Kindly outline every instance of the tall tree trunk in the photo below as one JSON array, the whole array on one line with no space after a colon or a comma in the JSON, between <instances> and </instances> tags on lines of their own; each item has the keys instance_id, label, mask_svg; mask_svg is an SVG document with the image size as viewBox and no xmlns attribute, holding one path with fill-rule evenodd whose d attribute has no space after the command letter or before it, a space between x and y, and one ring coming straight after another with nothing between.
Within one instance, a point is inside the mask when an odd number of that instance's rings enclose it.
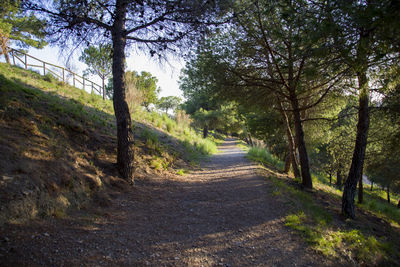
<instances>
[{"instance_id":1,"label":"tall tree trunk","mask_svg":"<svg viewBox=\"0 0 400 267\"><path fill-rule=\"evenodd\" d=\"M296 148L291 128L291 126L288 115L287 114L284 110L282 103L278 97L278 101L280 105L281 110L280 110L285 122L286 128L286 132L289 148L289 154L290 160L292 167L294 176L296 177L300 177L300 172L298 168L298 164L296 158Z\"/></svg>"},{"instance_id":2,"label":"tall tree trunk","mask_svg":"<svg viewBox=\"0 0 400 267\"><path fill-rule=\"evenodd\" d=\"M329 185L332 185L332 174L333 173L329 172Z\"/></svg>"},{"instance_id":3,"label":"tall tree trunk","mask_svg":"<svg viewBox=\"0 0 400 267\"><path fill-rule=\"evenodd\" d=\"M348 176L346 180L342 198L342 214L347 217L355 219L354 201L357 184L362 175L369 126L369 100L368 79L367 75L368 65L369 32L362 29L360 29L360 38L357 50L357 75L359 90L359 104L357 130L354 150L353 154L352 161Z\"/></svg>"},{"instance_id":4,"label":"tall tree trunk","mask_svg":"<svg viewBox=\"0 0 400 267\"><path fill-rule=\"evenodd\" d=\"M356 140L350 170L348 176L346 180L342 198L342 214L346 217L355 218L354 204L354 200L358 181L361 178L364 160L367 141L367 137L369 125L369 117L368 104L369 100L368 91L368 82L367 77L365 72L358 74L358 78L360 90L358 118Z\"/></svg>"},{"instance_id":5,"label":"tall tree trunk","mask_svg":"<svg viewBox=\"0 0 400 267\"><path fill-rule=\"evenodd\" d=\"M116 16L112 30L113 52L113 62L112 66L113 80L113 88L114 92L113 97L113 102L117 125L117 168L123 178L130 182L133 182L134 166L134 137L132 129L131 120L128 105L126 101L126 87L124 78L126 37L125 34L125 20L127 5L125 1L116 1Z\"/></svg>"},{"instance_id":6,"label":"tall tree trunk","mask_svg":"<svg viewBox=\"0 0 400 267\"><path fill-rule=\"evenodd\" d=\"M286 156L285 159L285 163L284 170L283 172L287 174L289 172L291 163L290 151L289 151Z\"/></svg>"},{"instance_id":7,"label":"tall tree trunk","mask_svg":"<svg viewBox=\"0 0 400 267\"><path fill-rule=\"evenodd\" d=\"M297 97L294 92L294 90L291 90L290 95L292 107L293 109L294 123L299 154L301 170L302 182L302 186L309 189L312 189L312 181L309 166L308 156L305 142L304 137L304 133L301 120L299 106Z\"/></svg>"},{"instance_id":8,"label":"tall tree trunk","mask_svg":"<svg viewBox=\"0 0 400 267\"><path fill-rule=\"evenodd\" d=\"M248 133L248 138L250 146L253 147L254 145L252 138L250 133Z\"/></svg>"},{"instance_id":9,"label":"tall tree trunk","mask_svg":"<svg viewBox=\"0 0 400 267\"><path fill-rule=\"evenodd\" d=\"M340 191L342 187L342 176L340 170L337 170L337 178L336 185L339 189Z\"/></svg>"},{"instance_id":10,"label":"tall tree trunk","mask_svg":"<svg viewBox=\"0 0 400 267\"><path fill-rule=\"evenodd\" d=\"M359 180L358 187L358 202L359 204L363 203L363 183L362 174Z\"/></svg>"},{"instance_id":11,"label":"tall tree trunk","mask_svg":"<svg viewBox=\"0 0 400 267\"><path fill-rule=\"evenodd\" d=\"M208 134L208 125L205 125L203 128L203 138L207 138Z\"/></svg>"},{"instance_id":12,"label":"tall tree trunk","mask_svg":"<svg viewBox=\"0 0 400 267\"><path fill-rule=\"evenodd\" d=\"M105 90L105 78L103 75L102 80L102 86L103 100L105 100L106 93Z\"/></svg>"},{"instance_id":13,"label":"tall tree trunk","mask_svg":"<svg viewBox=\"0 0 400 267\"><path fill-rule=\"evenodd\" d=\"M4 58L5 56L6 63L10 64L10 59L8 53L8 51L5 51L4 54Z\"/></svg>"}]
</instances>

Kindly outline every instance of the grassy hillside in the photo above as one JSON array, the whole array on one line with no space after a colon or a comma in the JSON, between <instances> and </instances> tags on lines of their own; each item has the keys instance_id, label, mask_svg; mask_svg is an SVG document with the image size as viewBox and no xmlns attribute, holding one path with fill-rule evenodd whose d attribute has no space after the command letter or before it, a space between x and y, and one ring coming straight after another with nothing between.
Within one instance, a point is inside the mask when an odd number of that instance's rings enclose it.
<instances>
[{"instance_id":1,"label":"grassy hillside","mask_svg":"<svg viewBox=\"0 0 400 267\"><path fill-rule=\"evenodd\" d=\"M35 72L0 63L0 225L6 222L20 222L38 216L64 216L67 209L73 207L82 208L94 200L99 205L106 205L110 202L109 190L122 190L128 187L126 182L120 179L115 167L116 157L116 130L114 119L112 101L103 101L100 96L88 93L55 80L51 75L42 76ZM216 152L216 144L210 139L203 140L186 122L178 123L167 116L137 110L133 115L134 120L136 153L135 157L137 181L157 176L182 174L202 156Z\"/></svg>"},{"instance_id":2,"label":"grassy hillside","mask_svg":"<svg viewBox=\"0 0 400 267\"><path fill-rule=\"evenodd\" d=\"M374 189L374 192L364 187L364 203L357 205L357 220L343 220L340 215L341 207L341 198L342 192L334 186L329 184L329 179L322 175L313 175L314 190L310 193L300 189L301 182L279 172L283 167L284 163L280 161L263 148L254 147L248 149L248 157L253 160L262 163L265 167L262 174L266 176L272 194L289 208L289 212L285 218L285 225L304 237L307 242L316 250L326 256L331 258L340 263L342 259L350 260L356 265L379 265L390 266L399 264L400 256L400 210L396 206L399 196L393 193L392 203L387 203L382 190Z\"/></svg>"}]
</instances>

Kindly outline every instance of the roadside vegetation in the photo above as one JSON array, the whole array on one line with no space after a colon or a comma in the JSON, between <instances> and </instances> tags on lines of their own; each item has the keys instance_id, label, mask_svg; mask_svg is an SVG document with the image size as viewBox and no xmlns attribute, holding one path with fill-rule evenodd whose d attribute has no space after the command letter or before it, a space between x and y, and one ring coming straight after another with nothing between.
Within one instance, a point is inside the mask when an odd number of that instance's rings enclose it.
<instances>
[{"instance_id":1,"label":"roadside vegetation","mask_svg":"<svg viewBox=\"0 0 400 267\"><path fill-rule=\"evenodd\" d=\"M102 96L86 92L58 81L50 74L43 76L33 71L10 66L2 63L0 67L0 146L2 153L0 157L0 191L2 195L1 201L0 223L11 222L21 222L31 218L51 216L64 217L69 207L84 208L93 200L100 205L107 205L110 201L109 190L120 190L127 186L127 182L120 177L114 166L116 159L115 143L116 129L112 100L103 100ZM217 152L216 144L211 138L205 139L191 127L189 118L183 113L175 119L165 114L138 109L132 111L133 124L135 128L136 174L140 181L151 175L161 176L167 173L182 175L198 164L200 159Z\"/></svg>"},{"instance_id":2,"label":"roadside vegetation","mask_svg":"<svg viewBox=\"0 0 400 267\"><path fill-rule=\"evenodd\" d=\"M400 240L400 211L396 206L400 196L392 193L392 203L387 203L385 191L380 188L374 188L370 191L370 186L364 188L364 202L357 205L359 216L358 221L343 220L338 213L342 191L333 184L325 174L312 174L315 189L311 192L301 190L301 181L284 174L283 169L284 162L280 161L265 148L259 147L249 147L248 152L248 158L260 163L265 167L260 171L266 178L271 194L287 206L288 212L284 220L285 225L303 237L312 248L335 261L340 262L345 259L358 265L396 265L400 258L399 248Z\"/></svg>"}]
</instances>

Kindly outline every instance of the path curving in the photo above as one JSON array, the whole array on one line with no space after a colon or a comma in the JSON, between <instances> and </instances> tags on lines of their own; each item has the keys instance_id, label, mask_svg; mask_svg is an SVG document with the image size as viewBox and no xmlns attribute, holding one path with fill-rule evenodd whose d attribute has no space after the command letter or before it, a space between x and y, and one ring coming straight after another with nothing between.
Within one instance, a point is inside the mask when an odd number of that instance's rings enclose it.
<instances>
[{"instance_id":1,"label":"path curving","mask_svg":"<svg viewBox=\"0 0 400 267\"><path fill-rule=\"evenodd\" d=\"M268 185L264 178L256 174L257 166L245 158L245 153L238 148L234 139L228 139L220 147L220 153L213 156L202 165L202 169L193 173L164 182L147 184L132 192L125 193L118 197L103 215L94 220L85 220L83 215L80 221L66 219L61 223L48 224L35 226L37 233L16 244L13 252L8 253L7 263L24 263L28 265L48 265L131 266L310 266L330 265L322 257L309 249L300 237L291 233L283 224L284 207L269 194ZM148 186L148 193L144 188Z\"/></svg>"}]
</instances>

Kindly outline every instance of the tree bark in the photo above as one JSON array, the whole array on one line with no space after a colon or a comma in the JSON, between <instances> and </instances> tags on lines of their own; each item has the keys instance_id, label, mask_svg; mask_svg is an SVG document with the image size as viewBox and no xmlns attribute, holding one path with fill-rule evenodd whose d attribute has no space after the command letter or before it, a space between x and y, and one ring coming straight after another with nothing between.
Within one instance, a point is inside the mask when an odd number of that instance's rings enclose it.
<instances>
[{"instance_id":1,"label":"tree bark","mask_svg":"<svg viewBox=\"0 0 400 267\"><path fill-rule=\"evenodd\" d=\"M309 166L309 162L304 137L304 133L301 120L299 106L297 97L293 89L290 92L290 98L292 106L294 119L294 123L299 154L301 170L302 182L302 186L305 188L312 189L313 186Z\"/></svg>"},{"instance_id":2,"label":"tree bark","mask_svg":"<svg viewBox=\"0 0 400 267\"><path fill-rule=\"evenodd\" d=\"M358 187L358 202L359 204L363 203L363 184L362 173L361 176L359 180Z\"/></svg>"},{"instance_id":3,"label":"tree bark","mask_svg":"<svg viewBox=\"0 0 400 267\"><path fill-rule=\"evenodd\" d=\"M10 59L8 53L8 51L5 51L4 54L5 59L6 63L10 64Z\"/></svg>"},{"instance_id":4,"label":"tree bark","mask_svg":"<svg viewBox=\"0 0 400 267\"><path fill-rule=\"evenodd\" d=\"M286 112L284 111L282 103L278 98L279 103L281 108L281 114L283 117L285 122L286 128L286 132L289 148L289 154L290 160L292 167L294 176L296 177L300 177L300 172L298 168L298 164L296 158L296 148L292 132L290 123L289 118Z\"/></svg>"},{"instance_id":5,"label":"tree bark","mask_svg":"<svg viewBox=\"0 0 400 267\"><path fill-rule=\"evenodd\" d=\"M117 168L123 178L132 183L134 178L134 137L131 124L131 119L127 102L126 101L126 87L124 78L126 37L125 34L125 18L127 10L127 5L125 1L116 1L116 16L112 30L113 52L113 62L112 66L113 80L113 88L114 92L113 97L113 102L117 125Z\"/></svg>"},{"instance_id":6,"label":"tree bark","mask_svg":"<svg viewBox=\"0 0 400 267\"><path fill-rule=\"evenodd\" d=\"M250 146L253 147L254 146L253 141L251 135L252 134L248 134L248 138Z\"/></svg>"},{"instance_id":7,"label":"tree bark","mask_svg":"<svg viewBox=\"0 0 400 267\"><path fill-rule=\"evenodd\" d=\"M105 90L105 79L106 78L102 77L102 86L103 100L105 100L106 93Z\"/></svg>"},{"instance_id":8,"label":"tree bark","mask_svg":"<svg viewBox=\"0 0 400 267\"><path fill-rule=\"evenodd\" d=\"M291 163L290 150L289 148L289 151L286 156L285 159L285 163L284 170L283 172L287 174L289 172Z\"/></svg>"},{"instance_id":9,"label":"tree bark","mask_svg":"<svg viewBox=\"0 0 400 267\"><path fill-rule=\"evenodd\" d=\"M340 191L342 187L342 178L341 173L338 169L337 171L337 178L336 185L339 189Z\"/></svg>"},{"instance_id":10,"label":"tree bark","mask_svg":"<svg viewBox=\"0 0 400 267\"><path fill-rule=\"evenodd\" d=\"M348 176L346 180L342 198L342 214L346 217L355 219L354 201L357 184L362 175L364 161L366 148L369 125L369 93L367 72L368 66L369 32L362 29L360 29L360 37L357 49L357 75L359 90L359 104L357 130L354 150L353 154L352 161Z\"/></svg>"},{"instance_id":11,"label":"tree bark","mask_svg":"<svg viewBox=\"0 0 400 267\"><path fill-rule=\"evenodd\" d=\"M348 176L346 180L342 198L342 214L346 217L354 219L355 217L354 205L354 201L357 185L362 173L366 147L367 141L367 137L369 125L369 117L368 104L369 100L368 91L368 82L367 77L365 72L358 74L358 78L360 90L359 103L359 107L357 129L356 140L350 170Z\"/></svg>"},{"instance_id":12,"label":"tree bark","mask_svg":"<svg viewBox=\"0 0 400 267\"><path fill-rule=\"evenodd\" d=\"M203 138L207 138L208 134L208 127L206 124L203 128Z\"/></svg>"}]
</instances>

